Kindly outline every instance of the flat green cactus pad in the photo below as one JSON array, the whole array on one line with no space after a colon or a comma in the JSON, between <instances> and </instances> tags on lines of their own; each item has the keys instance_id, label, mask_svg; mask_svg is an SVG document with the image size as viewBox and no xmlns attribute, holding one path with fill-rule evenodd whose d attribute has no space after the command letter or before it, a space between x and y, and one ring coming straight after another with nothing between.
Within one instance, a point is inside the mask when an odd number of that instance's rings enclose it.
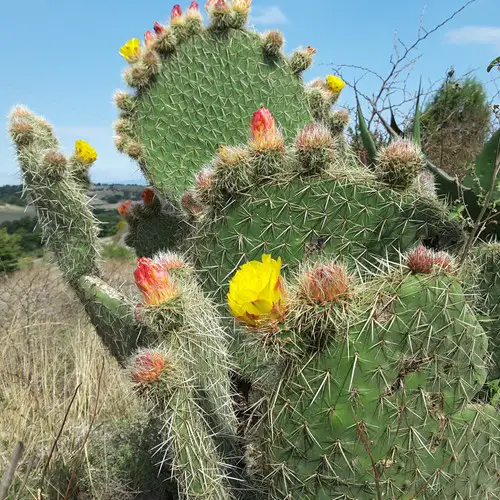
<instances>
[{"instance_id":1,"label":"flat green cactus pad","mask_svg":"<svg viewBox=\"0 0 500 500\"><path fill-rule=\"evenodd\" d=\"M324 351L308 362L291 369L284 377L279 393L270 397L274 432L266 436L272 443L268 467L275 491L272 498L281 498L289 494L296 498L323 500L334 498L378 499L443 498L468 498L487 498L487 493L496 483L495 463L499 448L495 437L497 424L494 408L487 406L470 407L466 404L481 387L486 377L485 361L487 349L486 336L470 308L458 282L451 276L408 276L375 286L375 301L366 304L366 312L345 336L339 331Z\"/></svg>"},{"instance_id":2,"label":"flat green cactus pad","mask_svg":"<svg viewBox=\"0 0 500 500\"><path fill-rule=\"evenodd\" d=\"M247 260L258 260L264 252L280 257L292 268L315 252L356 260L364 265L375 265L380 257L399 261L399 254L406 251L420 241L436 242L441 247L458 243L463 236L460 226L447 220L442 206L436 201L415 197L410 194L397 192L376 183L362 170L348 172L332 172L329 177L296 179L287 183L270 184L257 188L248 196L235 200L222 211L200 220L198 233L194 238L192 248L209 289L227 292L227 284L234 271Z\"/></svg>"},{"instance_id":3,"label":"flat green cactus pad","mask_svg":"<svg viewBox=\"0 0 500 500\"><path fill-rule=\"evenodd\" d=\"M179 44L176 51L162 60L161 70L154 78L150 85L137 91L134 115L134 130L145 153L145 170L150 181L161 192L178 197L192 181L193 175L203 164L211 159L220 144L235 145L247 142L252 114L262 105L269 107L278 121L285 136L293 139L297 131L311 119L307 105L301 77L292 73L286 60L282 57L271 59L264 57L260 35L246 31L231 29L223 32L207 30Z\"/></svg>"}]
</instances>

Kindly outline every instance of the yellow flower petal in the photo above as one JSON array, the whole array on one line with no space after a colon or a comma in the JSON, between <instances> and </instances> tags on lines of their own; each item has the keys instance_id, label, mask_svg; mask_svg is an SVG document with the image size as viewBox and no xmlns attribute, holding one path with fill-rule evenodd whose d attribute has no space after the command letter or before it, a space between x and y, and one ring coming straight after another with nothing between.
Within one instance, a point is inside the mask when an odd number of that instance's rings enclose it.
<instances>
[{"instance_id":1,"label":"yellow flower petal","mask_svg":"<svg viewBox=\"0 0 500 500\"><path fill-rule=\"evenodd\" d=\"M119 53L130 63L136 62L139 57L141 49L141 43L139 39L135 38L134 39L128 40L120 49Z\"/></svg>"},{"instance_id":2,"label":"yellow flower petal","mask_svg":"<svg viewBox=\"0 0 500 500\"><path fill-rule=\"evenodd\" d=\"M90 165L96 161L97 157L97 153L95 149L87 142L82 140L77 140L75 143L75 158L85 164Z\"/></svg>"},{"instance_id":3,"label":"yellow flower petal","mask_svg":"<svg viewBox=\"0 0 500 500\"><path fill-rule=\"evenodd\" d=\"M272 321L280 316L284 292L280 275L281 267L281 259L275 260L270 255L264 254L261 261L252 261L242 265L230 282L229 291L227 298L229 307L234 316L250 325L254 326L260 321Z\"/></svg>"},{"instance_id":4,"label":"yellow flower petal","mask_svg":"<svg viewBox=\"0 0 500 500\"><path fill-rule=\"evenodd\" d=\"M345 86L345 82L339 77L333 75L329 75L326 77L326 81L327 85L333 93L338 93L342 91L342 90Z\"/></svg>"}]
</instances>

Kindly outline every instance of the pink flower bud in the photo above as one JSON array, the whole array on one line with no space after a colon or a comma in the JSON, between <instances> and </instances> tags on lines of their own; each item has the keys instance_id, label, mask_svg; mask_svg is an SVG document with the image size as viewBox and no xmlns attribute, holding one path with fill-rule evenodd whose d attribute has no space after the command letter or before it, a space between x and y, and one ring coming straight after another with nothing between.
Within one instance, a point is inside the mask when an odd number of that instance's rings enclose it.
<instances>
[{"instance_id":1,"label":"pink flower bud","mask_svg":"<svg viewBox=\"0 0 500 500\"><path fill-rule=\"evenodd\" d=\"M171 20L173 21L181 17L182 15L182 10L180 6L181 5L176 4L173 8L171 14Z\"/></svg>"},{"instance_id":2,"label":"pink flower bud","mask_svg":"<svg viewBox=\"0 0 500 500\"><path fill-rule=\"evenodd\" d=\"M197 1L195 0L192 2L191 3L189 7L189 10L193 10L198 11L199 9L199 5Z\"/></svg>"},{"instance_id":3,"label":"pink flower bud","mask_svg":"<svg viewBox=\"0 0 500 500\"><path fill-rule=\"evenodd\" d=\"M154 43L155 39L153 32L149 31L146 31L144 36L145 44L146 48L151 48Z\"/></svg>"},{"instance_id":4,"label":"pink flower bud","mask_svg":"<svg viewBox=\"0 0 500 500\"><path fill-rule=\"evenodd\" d=\"M453 266L453 258L447 252L441 251L437 253L436 253L433 260L434 260L434 265L438 267L441 270L448 271L452 270Z\"/></svg>"}]
</instances>

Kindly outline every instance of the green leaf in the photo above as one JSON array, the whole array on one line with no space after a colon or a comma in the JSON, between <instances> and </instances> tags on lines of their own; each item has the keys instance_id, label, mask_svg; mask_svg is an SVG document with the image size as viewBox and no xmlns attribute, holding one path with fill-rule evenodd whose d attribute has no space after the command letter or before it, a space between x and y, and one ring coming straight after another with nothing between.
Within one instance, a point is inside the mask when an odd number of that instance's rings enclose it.
<instances>
[{"instance_id":1,"label":"green leaf","mask_svg":"<svg viewBox=\"0 0 500 500\"><path fill-rule=\"evenodd\" d=\"M420 148L421 144L421 129L420 125L421 113L420 107L421 89L421 81L420 83L417 98L413 126L413 140Z\"/></svg>"},{"instance_id":2,"label":"green leaf","mask_svg":"<svg viewBox=\"0 0 500 500\"><path fill-rule=\"evenodd\" d=\"M500 152L500 128L493 135L485 145L482 150L476 158L475 163L475 173L481 189L486 193L492 188L492 183L495 182L494 195L492 201L495 201L500 195L500 191L498 187L497 179L493 179L493 176L498 156Z\"/></svg>"},{"instance_id":3,"label":"green leaf","mask_svg":"<svg viewBox=\"0 0 500 500\"><path fill-rule=\"evenodd\" d=\"M375 166L377 155L377 149L373 137L368 128L362 112L358 97L356 97L357 101L357 110L360 132L363 144L367 151L371 163Z\"/></svg>"},{"instance_id":4,"label":"green leaf","mask_svg":"<svg viewBox=\"0 0 500 500\"><path fill-rule=\"evenodd\" d=\"M391 118L390 125L392 129L398 136L402 137L404 136L404 132L400 129L396 121L393 111L392 106L390 106Z\"/></svg>"},{"instance_id":5,"label":"green leaf","mask_svg":"<svg viewBox=\"0 0 500 500\"><path fill-rule=\"evenodd\" d=\"M487 69L487 72L490 72L495 66L499 66L500 69L500 57L498 57L492 61L489 65Z\"/></svg>"}]
</instances>

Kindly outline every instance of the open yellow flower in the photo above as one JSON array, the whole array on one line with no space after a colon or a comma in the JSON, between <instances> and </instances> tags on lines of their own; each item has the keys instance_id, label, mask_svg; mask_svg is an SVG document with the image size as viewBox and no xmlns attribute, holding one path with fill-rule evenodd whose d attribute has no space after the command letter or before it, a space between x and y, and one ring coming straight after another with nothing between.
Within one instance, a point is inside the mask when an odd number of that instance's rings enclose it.
<instances>
[{"instance_id":1,"label":"open yellow flower","mask_svg":"<svg viewBox=\"0 0 500 500\"><path fill-rule=\"evenodd\" d=\"M334 93L340 93L345 86L345 82L339 77L332 75L328 75L326 78L326 83L330 90Z\"/></svg>"},{"instance_id":2,"label":"open yellow flower","mask_svg":"<svg viewBox=\"0 0 500 500\"><path fill-rule=\"evenodd\" d=\"M233 315L238 319L252 326L262 323L275 321L282 317L284 310L284 288L283 281L280 275L281 267L281 258L272 259L271 255L262 255L262 261L252 261L242 265L231 280L228 296L228 304Z\"/></svg>"},{"instance_id":3,"label":"open yellow flower","mask_svg":"<svg viewBox=\"0 0 500 500\"><path fill-rule=\"evenodd\" d=\"M141 49L141 43L139 39L136 38L129 40L121 47L119 53L128 61L126 62L132 63L137 61L139 57Z\"/></svg>"},{"instance_id":4,"label":"open yellow flower","mask_svg":"<svg viewBox=\"0 0 500 500\"><path fill-rule=\"evenodd\" d=\"M90 165L96 161L97 157L97 153L95 149L91 145L85 141L81 140L77 140L75 144L75 158L86 165Z\"/></svg>"}]
</instances>

